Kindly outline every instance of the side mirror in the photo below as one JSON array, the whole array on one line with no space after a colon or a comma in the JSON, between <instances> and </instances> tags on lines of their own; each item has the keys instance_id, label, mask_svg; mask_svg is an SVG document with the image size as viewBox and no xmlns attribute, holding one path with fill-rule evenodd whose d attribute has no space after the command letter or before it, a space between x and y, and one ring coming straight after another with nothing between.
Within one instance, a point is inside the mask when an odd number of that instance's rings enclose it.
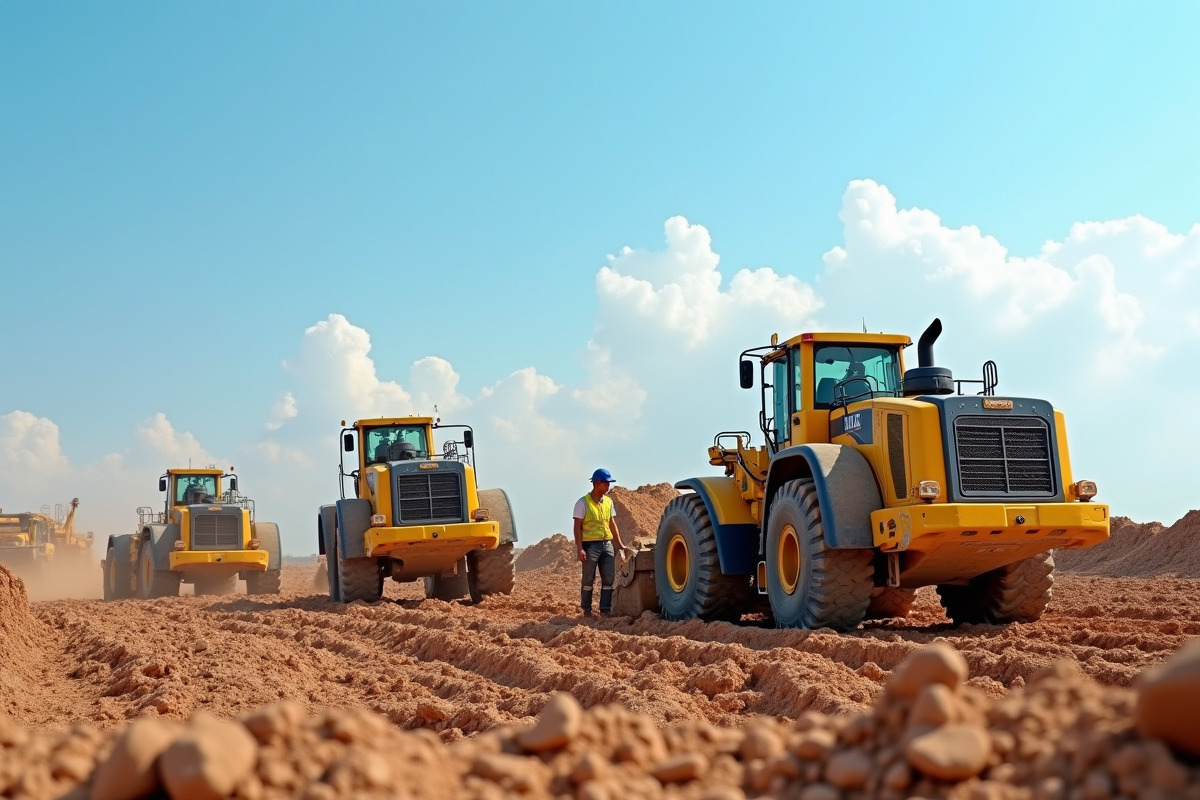
<instances>
[{"instance_id":1,"label":"side mirror","mask_svg":"<svg viewBox=\"0 0 1200 800\"><path fill-rule=\"evenodd\" d=\"M238 487L238 481L236 476L231 476L229 482L229 490L236 491Z\"/></svg>"},{"instance_id":2,"label":"side mirror","mask_svg":"<svg viewBox=\"0 0 1200 800\"><path fill-rule=\"evenodd\" d=\"M160 492L165 492L167 489L167 478L160 478L159 481L158 488Z\"/></svg>"},{"instance_id":3,"label":"side mirror","mask_svg":"<svg viewBox=\"0 0 1200 800\"><path fill-rule=\"evenodd\" d=\"M754 388L754 366L752 362L748 360L743 360L739 362L740 380L740 384L741 388L746 389Z\"/></svg>"},{"instance_id":4,"label":"side mirror","mask_svg":"<svg viewBox=\"0 0 1200 800\"><path fill-rule=\"evenodd\" d=\"M343 439L343 444L345 452L351 452L355 450L354 439L354 435L351 433L345 433Z\"/></svg>"},{"instance_id":5,"label":"side mirror","mask_svg":"<svg viewBox=\"0 0 1200 800\"><path fill-rule=\"evenodd\" d=\"M464 432L464 443L465 447L469 448L473 448L473 431L467 428Z\"/></svg>"}]
</instances>

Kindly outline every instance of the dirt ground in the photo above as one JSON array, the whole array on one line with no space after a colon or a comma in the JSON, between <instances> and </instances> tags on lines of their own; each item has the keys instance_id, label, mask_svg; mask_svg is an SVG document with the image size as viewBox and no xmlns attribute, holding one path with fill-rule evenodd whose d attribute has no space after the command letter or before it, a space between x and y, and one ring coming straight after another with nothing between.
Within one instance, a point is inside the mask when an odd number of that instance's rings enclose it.
<instances>
[{"instance_id":1,"label":"dirt ground","mask_svg":"<svg viewBox=\"0 0 1200 800\"><path fill-rule=\"evenodd\" d=\"M281 596L188 597L109 603L85 598L29 602L23 585L0 570L0 755L39 752L39 765L0 767L0 797L86 796L119 736L129 738L131 719L192 720L166 739L213 721L240 717L262 749L255 777L210 796L342 796L328 763L310 777L273 783L265 777L265 753L287 736L306 734L312 747L350 747L362 737L379 741L417 730L404 741L434 761L450 759L445 783L426 784L424 796L498 796L517 791L537 795L605 797L601 777L589 776L572 744L536 751L512 738L538 718L582 718L606 730L643 730L656 759L623 776L626 788L650 777L637 796L793 796L811 800L858 796L1099 797L1200 797L1200 772L1189 757L1147 744L1132 728L1140 674L1167 661L1200 632L1200 512L1193 512L1170 528L1115 519L1113 540L1088 552L1061 553L1053 601L1041 621L1025 625L951 627L931 590L922 590L911 618L867 623L851 634L778 630L755 623L666 622L655 615L588 619L578 617L578 568L569 539L557 534L520 552L516 592L474 605L425 600L418 584L388 584L385 603L337 606L313 585L314 567L286 567ZM911 765L901 788L831 778L833 743L807 772L795 742L804 732L827 727L841 743L847 719L881 720L915 712L884 690L914 653L938 652L944 644L961 664L961 675L947 683L962 722L976 718L990 737L991 764L965 779L933 778L936 768ZM1003 764L1037 763L1035 755L1002 754L1004 725L1021 730L1012 702L1036 719L1047 760L1058 756L1052 709L1063 708L1063 731L1076 724L1111 733L1088 771L1052 786L1038 773L988 774ZM676 492L665 484L617 492L618 516L628 537L651 541L660 510ZM1138 769L1160 763L1162 775L1130 794L1117 771L1103 766L1122 745L1146 747ZM781 758L785 749L801 765L754 777L751 762ZM704 752L704 765L682 764L679 779L654 773L669 760ZM288 722L257 730L245 719L272 705ZM365 795L373 791L365 755L347 779ZM884 746L867 747L875 732L849 742L885 769ZM763 725L766 755L751 757L737 751ZM332 735L340 718L374 732L370 737ZM533 766L479 767L487 755L538 762ZM49 752L77 752L75 766L56 770ZM400 768L388 767L385 796L399 796ZM720 762L729 774L719 780L700 780ZM603 763L640 762L620 758L613 743ZM1087 726L1078 721L1085 705L1096 715ZM560 701L555 693L568 693L583 710ZM700 737L704 747L682 745L686 737Z\"/></svg>"}]
</instances>

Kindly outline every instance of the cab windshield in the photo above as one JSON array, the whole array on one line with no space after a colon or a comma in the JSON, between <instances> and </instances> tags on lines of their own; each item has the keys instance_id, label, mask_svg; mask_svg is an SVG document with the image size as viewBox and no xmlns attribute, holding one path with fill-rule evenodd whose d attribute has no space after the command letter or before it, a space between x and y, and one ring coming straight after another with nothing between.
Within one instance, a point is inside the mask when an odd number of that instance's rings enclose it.
<instances>
[{"instance_id":1,"label":"cab windshield","mask_svg":"<svg viewBox=\"0 0 1200 800\"><path fill-rule=\"evenodd\" d=\"M901 380L899 365L899 349L895 346L824 344L814 348L815 374L815 407L830 408L837 404L874 396L900 396Z\"/></svg>"},{"instance_id":2,"label":"cab windshield","mask_svg":"<svg viewBox=\"0 0 1200 800\"><path fill-rule=\"evenodd\" d=\"M424 426L395 425L370 428L365 431L366 444L364 450L368 464L429 457L429 449Z\"/></svg>"},{"instance_id":3,"label":"cab windshield","mask_svg":"<svg viewBox=\"0 0 1200 800\"><path fill-rule=\"evenodd\" d=\"M190 476L177 476L175 486L175 505L189 505L216 502L217 490L217 475L192 475Z\"/></svg>"}]
</instances>

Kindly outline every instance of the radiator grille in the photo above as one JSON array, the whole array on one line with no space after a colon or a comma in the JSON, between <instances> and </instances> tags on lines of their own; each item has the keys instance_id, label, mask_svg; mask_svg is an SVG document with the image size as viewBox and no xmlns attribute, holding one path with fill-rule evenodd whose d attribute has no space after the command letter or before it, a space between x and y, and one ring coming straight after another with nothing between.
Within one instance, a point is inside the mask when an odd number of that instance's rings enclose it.
<instances>
[{"instance_id":1,"label":"radiator grille","mask_svg":"<svg viewBox=\"0 0 1200 800\"><path fill-rule=\"evenodd\" d=\"M1020 496L1031 497L1052 496L1056 493L1050 442L1050 431L1046 422L1039 417L1009 417L961 416L954 421L954 430L960 486L964 496Z\"/></svg>"},{"instance_id":2,"label":"radiator grille","mask_svg":"<svg viewBox=\"0 0 1200 800\"><path fill-rule=\"evenodd\" d=\"M396 481L397 495L396 511L398 524L411 524L431 522L462 521L462 506L461 482L457 472L406 474L398 476Z\"/></svg>"},{"instance_id":3,"label":"radiator grille","mask_svg":"<svg viewBox=\"0 0 1200 800\"><path fill-rule=\"evenodd\" d=\"M242 543L240 524L241 514L197 514L193 519L191 545L193 550L232 550L241 549Z\"/></svg>"},{"instance_id":4,"label":"radiator grille","mask_svg":"<svg viewBox=\"0 0 1200 800\"><path fill-rule=\"evenodd\" d=\"M907 481L905 469L903 430L903 415L888 413L887 418L887 435L888 457L892 482L896 498L901 499L907 496Z\"/></svg>"}]
</instances>

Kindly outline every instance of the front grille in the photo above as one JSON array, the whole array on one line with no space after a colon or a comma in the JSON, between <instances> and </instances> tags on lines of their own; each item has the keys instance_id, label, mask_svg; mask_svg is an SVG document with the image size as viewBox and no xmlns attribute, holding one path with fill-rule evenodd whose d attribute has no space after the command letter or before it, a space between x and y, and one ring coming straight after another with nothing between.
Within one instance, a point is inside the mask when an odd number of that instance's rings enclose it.
<instances>
[{"instance_id":1,"label":"front grille","mask_svg":"<svg viewBox=\"0 0 1200 800\"><path fill-rule=\"evenodd\" d=\"M896 498L901 500L907 496L907 481L905 467L903 431L903 415L888 413L887 418L887 435L888 457L891 477Z\"/></svg>"},{"instance_id":2,"label":"front grille","mask_svg":"<svg viewBox=\"0 0 1200 800\"><path fill-rule=\"evenodd\" d=\"M396 479L397 501L396 507L397 524L416 524L426 522L462 521L462 506L461 483L458 473L454 472L402 474Z\"/></svg>"},{"instance_id":3,"label":"front grille","mask_svg":"<svg viewBox=\"0 0 1200 800\"><path fill-rule=\"evenodd\" d=\"M1054 496L1056 492L1050 441L1050 431L1046 422L1039 417L961 416L954 420L954 430L960 486L963 496L1016 496L1033 497Z\"/></svg>"},{"instance_id":4,"label":"front grille","mask_svg":"<svg viewBox=\"0 0 1200 800\"><path fill-rule=\"evenodd\" d=\"M240 524L240 514L198 514L193 519L191 542L193 550L220 550L241 549L242 543Z\"/></svg>"}]
</instances>

